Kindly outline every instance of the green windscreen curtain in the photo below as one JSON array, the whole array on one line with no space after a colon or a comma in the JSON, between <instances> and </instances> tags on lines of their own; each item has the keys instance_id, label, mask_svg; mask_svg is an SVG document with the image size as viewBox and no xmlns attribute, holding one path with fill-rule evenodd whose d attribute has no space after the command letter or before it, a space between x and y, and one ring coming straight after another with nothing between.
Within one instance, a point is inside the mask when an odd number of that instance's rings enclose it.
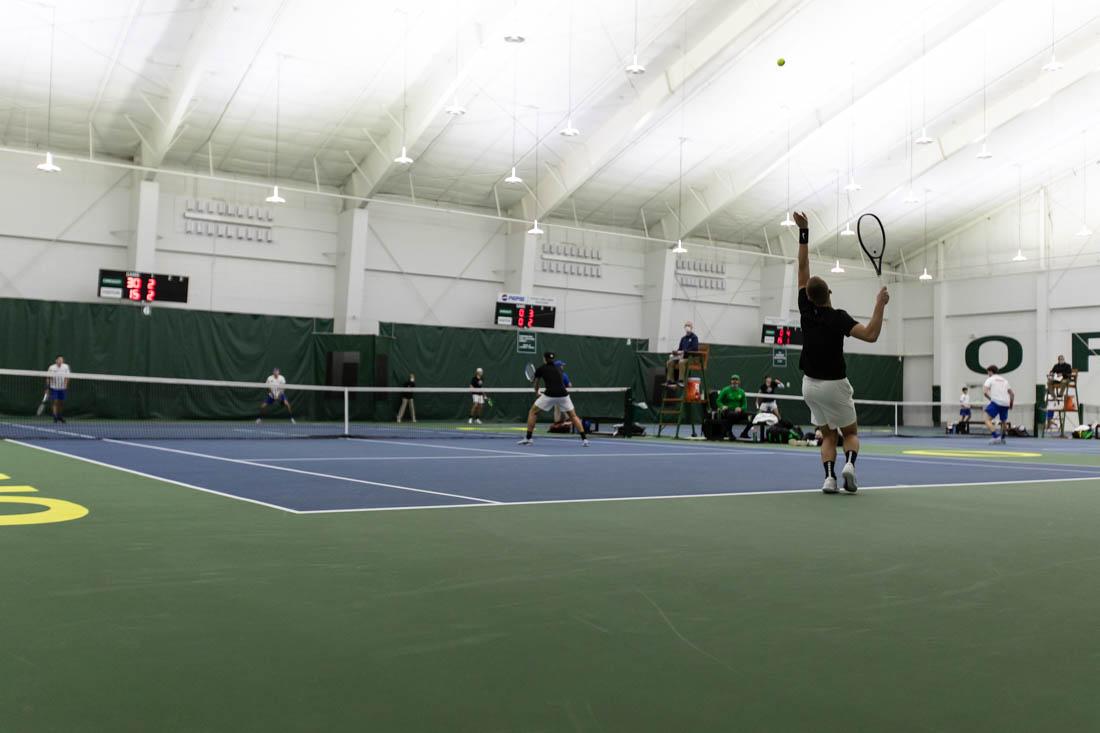
<instances>
[{"instance_id":1,"label":"green windscreen curtain","mask_svg":"<svg viewBox=\"0 0 1100 733\"><path fill-rule=\"evenodd\" d=\"M516 330L477 329L387 323L380 326L379 353L387 353L391 384L400 386L411 372L417 374L417 386L462 387L468 385L477 367L484 369L485 388L529 386L522 373L526 363L542 364L542 352L552 351L566 363L565 370L575 387L632 387L636 380L635 355L638 349L648 348L648 342L644 340L571 335L543 332L522 334L536 338L535 354L518 353ZM582 416L591 415L609 417L624 415L622 396L585 395L576 407ZM522 419L531 400L496 400L494 419ZM426 395L417 399L418 414L431 407L433 397ZM462 414L468 405L464 399L460 404L442 408L444 412Z\"/></svg>"}]
</instances>

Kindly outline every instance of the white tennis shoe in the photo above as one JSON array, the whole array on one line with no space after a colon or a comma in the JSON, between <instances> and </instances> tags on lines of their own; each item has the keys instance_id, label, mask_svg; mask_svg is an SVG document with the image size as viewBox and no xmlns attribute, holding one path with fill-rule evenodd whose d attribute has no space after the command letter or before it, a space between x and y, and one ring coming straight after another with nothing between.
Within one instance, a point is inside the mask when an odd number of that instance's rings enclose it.
<instances>
[{"instance_id":1,"label":"white tennis shoe","mask_svg":"<svg viewBox=\"0 0 1100 733\"><path fill-rule=\"evenodd\" d=\"M531 439L526 438L519 441L517 441L517 445L532 445L534 441Z\"/></svg>"},{"instance_id":2,"label":"white tennis shoe","mask_svg":"<svg viewBox=\"0 0 1100 733\"><path fill-rule=\"evenodd\" d=\"M589 441L586 439L582 439L582 447L589 447L590 445Z\"/></svg>"},{"instance_id":3,"label":"white tennis shoe","mask_svg":"<svg viewBox=\"0 0 1100 733\"><path fill-rule=\"evenodd\" d=\"M855 493L858 487L856 478L854 465L851 463L846 463L842 471L843 485L844 489L850 493Z\"/></svg>"},{"instance_id":4,"label":"white tennis shoe","mask_svg":"<svg viewBox=\"0 0 1100 733\"><path fill-rule=\"evenodd\" d=\"M826 477L822 487L822 492L828 494L834 494L838 493L837 479L834 477Z\"/></svg>"}]
</instances>

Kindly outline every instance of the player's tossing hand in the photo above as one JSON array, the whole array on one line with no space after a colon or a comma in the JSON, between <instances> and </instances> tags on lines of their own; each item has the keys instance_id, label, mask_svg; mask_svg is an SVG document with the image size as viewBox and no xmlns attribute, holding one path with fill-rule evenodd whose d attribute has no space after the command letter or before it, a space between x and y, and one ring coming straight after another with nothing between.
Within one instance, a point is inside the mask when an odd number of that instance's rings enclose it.
<instances>
[{"instance_id":1,"label":"player's tossing hand","mask_svg":"<svg viewBox=\"0 0 1100 733\"><path fill-rule=\"evenodd\" d=\"M804 212L793 212L793 218L796 224L799 229L808 229L808 220Z\"/></svg>"},{"instance_id":2,"label":"player's tossing hand","mask_svg":"<svg viewBox=\"0 0 1100 733\"><path fill-rule=\"evenodd\" d=\"M889 302L890 296L887 287L883 286L877 295L876 304L884 306Z\"/></svg>"}]
</instances>

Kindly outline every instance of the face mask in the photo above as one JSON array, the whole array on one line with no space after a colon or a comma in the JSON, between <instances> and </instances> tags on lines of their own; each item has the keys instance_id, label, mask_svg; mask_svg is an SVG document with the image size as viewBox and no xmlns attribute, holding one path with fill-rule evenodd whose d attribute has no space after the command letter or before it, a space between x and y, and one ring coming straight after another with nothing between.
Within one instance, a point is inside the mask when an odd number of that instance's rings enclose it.
<instances>
[{"instance_id":1,"label":"face mask","mask_svg":"<svg viewBox=\"0 0 1100 733\"><path fill-rule=\"evenodd\" d=\"M692 332L692 328L690 327L685 327L685 333L691 334L690 333Z\"/></svg>"}]
</instances>

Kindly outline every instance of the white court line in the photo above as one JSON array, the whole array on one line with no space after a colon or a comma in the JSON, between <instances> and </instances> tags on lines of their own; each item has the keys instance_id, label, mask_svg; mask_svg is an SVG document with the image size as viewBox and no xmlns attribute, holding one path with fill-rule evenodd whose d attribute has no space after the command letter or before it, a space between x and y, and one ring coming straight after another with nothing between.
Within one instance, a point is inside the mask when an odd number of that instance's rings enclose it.
<instances>
[{"instance_id":1,"label":"white court line","mask_svg":"<svg viewBox=\"0 0 1100 733\"><path fill-rule=\"evenodd\" d=\"M665 500L792 494L822 493L819 489L793 489L665 495L614 497L498 502L493 507L525 506L547 504L575 504L611 502ZM860 487L859 492L850 496L854 496L867 491L894 490L910 488L914 489L986 486L1019 485L1089 481L1100 481L1100 476L1013 481L945 483L939 484L889 485ZM298 512L305 515L318 514L373 512L384 511L400 511L424 509L438 509L483 508L491 505L464 504L433 505L398 507L356 508L325 510L305 510Z\"/></svg>"},{"instance_id":2,"label":"white court line","mask_svg":"<svg viewBox=\"0 0 1100 733\"><path fill-rule=\"evenodd\" d=\"M97 436L83 434L65 430L44 428L29 425L20 423L2 423L2 424L21 429L31 430L53 434L71 436L83 439L97 439Z\"/></svg>"},{"instance_id":3,"label":"white court line","mask_svg":"<svg viewBox=\"0 0 1100 733\"><path fill-rule=\"evenodd\" d=\"M670 453L666 452L650 453L629 452L625 453L603 453L587 451L571 454L533 454L493 455L474 455L380 456L300 457L287 458L267 457L243 458L239 460L277 463L290 462L357 461L446 460L448 461L463 460L525 459L542 458L557 460L614 457L656 457L710 455L726 455L727 451L694 451L678 453Z\"/></svg>"},{"instance_id":4,"label":"white court line","mask_svg":"<svg viewBox=\"0 0 1100 733\"><path fill-rule=\"evenodd\" d=\"M405 486L310 471L281 466L275 466L241 459L237 459L183 450L150 445L142 443L111 439L105 439L106 442L209 459L306 475L360 484L377 486L411 492L443 496L488 504L495 504L500 503L493 500L450 493L416 488Z\"/></svg>"},{"instance_id":5,"label":"white court line","mask_svg":"<svg viewBox=\"0 0 1100 733\"><path fill-rule=\"evenodd\" d=\"M92 459L45 447L35 444L13 439L6 439L6 442L84 462L94 465L190 489L223 497L266 507L298 515L299 511L282 506L219 491L179 481Z\"/></svg>"},{"instance_id":6,"label":"white court line","mask_svg":"<svg viewBox=\"0 0 1100 733\"><path fill-rule=\"evenodd\" d=\"M453 446L430 443L423 441L398 441L385 438L378 439L360 438L349 438L344 439L351 441L362 442L381 445L401 445L419 447L429 447L450 450L495 453L521 455L550 455L548 454L538 454L515 450L503 450Z\"/></svg>"}]
</instances>

